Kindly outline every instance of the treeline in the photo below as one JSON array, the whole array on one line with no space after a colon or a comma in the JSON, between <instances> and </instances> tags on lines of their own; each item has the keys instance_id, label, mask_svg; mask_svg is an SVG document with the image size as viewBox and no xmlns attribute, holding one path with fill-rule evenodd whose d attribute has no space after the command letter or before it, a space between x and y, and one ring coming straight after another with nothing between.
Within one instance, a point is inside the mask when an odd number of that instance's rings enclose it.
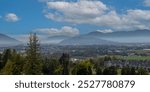
<instances>
[{"instance_id":1,"label":"treeline","mask_svg":"<svg viewBox=\"0 0 150 92\"><path fill-rule=\"evenodd\" d=\"M40 45L37 37L36 34L30 34L28 45L24 54L18 53L15 50L11 49L7 49L1 54L0 55L0 74L3 75L122 75L146 75L150 73L146 70L142 68L138 68L130 67L127 66L123 68L113 66L109 67L104 66L104 62L112 59L112 57L108 57L108 56L98 59L99 60L90 59L79 61L74 62L70 60L70 55L66 53L62 53L62 56L58 57L60 58L49 57L45 57L41 55L40 49Z\"/></svg>"}]
</instances>

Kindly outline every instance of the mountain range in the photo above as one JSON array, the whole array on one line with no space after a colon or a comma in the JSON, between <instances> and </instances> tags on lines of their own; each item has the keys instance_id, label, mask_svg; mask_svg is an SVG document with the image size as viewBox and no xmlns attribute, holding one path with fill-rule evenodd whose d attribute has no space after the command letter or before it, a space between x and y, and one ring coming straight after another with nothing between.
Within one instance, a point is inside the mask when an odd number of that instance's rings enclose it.
<instances>
[{"instance_id":1,"label":"mountain range","mask_svg":"<svg viewBox=\"0 0 150 92\"><path fill-rule=\"evenodd\" d=\"M112 45L116 44L116 45L120 43L120 44L123 43L150 43L150 30L137 30L135 31L121 31L108 33L104 33L97 31L88 33L88 34L76 36L68 39L66 39L60 42L60 44L65 45Z\"/></svg>"},{"instance_id":2,"label":"mountain range","mask_svg":"<svg viewBox=\"0 0 150 92\"><path fill-rule=\"evenodd\" d=\"M121 31L108 33L104 33L97 31L91 32L87 34L75 36L74 37L66 36L58 35L60 36L53 36L46 38L45 42L49 44L66 45L116 45L124 43L150 43L150 30L137 30L135 31ZM13 38L3 34L0 34L0 47L13 46L18 45L23 43Z\"/></svg>"},{"instance_id":3,"label":"mountain range","mask_svg":"<svg viewBox=\"0 0 150 92\"><path fill-rule=\"evenodd\" d=\"M103 33L98 31L91 32L87 34L89 35L97 36L104 37L130 37L135 36L133 37L140 36L150 36L150 30L148 30L144 29L146 30L142 30L128 31L120 31L107 33Z\"/></svg>"},{"instance_id":4,"label":"mountain range","mask_svg":"<svg viewBox=\"0 0 150 92\"><path fill-rule=\"evenodd\" d=\"M121 31L108 33L104 33L96 31L97 32L92 32L86 35L91 36L93 36L98 38L107 40L121 43L150 43L150 30L138 30L134 31Z\"/></svg>"}]
</instances>

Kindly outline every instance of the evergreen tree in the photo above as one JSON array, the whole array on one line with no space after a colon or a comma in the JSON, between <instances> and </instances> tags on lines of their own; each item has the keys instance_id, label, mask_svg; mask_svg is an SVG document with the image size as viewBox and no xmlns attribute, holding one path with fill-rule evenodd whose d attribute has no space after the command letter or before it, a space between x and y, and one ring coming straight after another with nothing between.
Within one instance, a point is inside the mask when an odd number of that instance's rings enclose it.
<instances>
[{"instance_id":1,"label":"evergreen tree","mask_svg":"<svg viewBox=\"0 0 150 92\"><path fill-rule=\"evenodd\" d=\"M11 57L12 53L11 55L11 49L7 49L5 50L4 51L2 57L2 62L1 67L3 68L7 62Z\"/></svg>"},{"instance_id":2,"label":"evergreen tree","mask_svg":"<svg viewBox=\"0 0 150 92\"><path fill-rule=\"evenodd\" d=\"M34 33L35 34L30 34L29 41L28 45L27 43L28 46L26 50L26 61L24 67L24 74L31 75L37 75L42 74L42 66L43 64L42 63L40 51L40 46L38 38L36 34Z\"/></svg>"},{"instance_id":3,"label":"evergreen tree","mask_svg":"<svg viewBox=\"0 0 150 92\"><path fill-rule=\"evenodd\" d=\"M20 54L17 54L16 51L13 51L12 53L12 57L8 60L1 72L3 73L1 74L10 75L21 75L22 73L24 61L23 62L23 57L20 56Z\"/></svg>"},{"instance_id":4,"label":"evergreen tree","mask_svg":"<svg viewBox=\"0 0 150 92\"><path fill-rule=\"evenodd\" d=\"M60 74L58 73L59 63L57 59L47 59L47 57L44 61L43 66L43 73L46 75L51 75Z\"/></svg>"},{"instance_id":5,"label":"evergreen tree","mask_svg":"<svg viewBox=\"0 0 150 92\"><path fill-rule=\"evenodd\" d=\"M0 71L2 68L2 54L0 52Z\"/></svg>"},{"instance_id":6,"label":"evergreen tree","mask_svg":"<svg viewBox=\"0 0 150 92\"><path fill-rule=\"evenodd\" d=\"M23 58L20 54L16 54L12 57L15 57L12 59L13 63L13 75L21 75L23 72L23 68L25 60L24 57Z\"/></svg>"},{"instance_id":7,"label":"evergreen tree","mask_svg":"<svg viewBox=\"0 0 150 92\"><path fill-rule=\"evenodd\" d=\"M5 67L1 70L1 74L6 75L12 75L13 73L12 74L13 70L13 65L14 65L12 61L8 60L8 61L5 65Z\"/></svg>"},{"instance_id":8,"label":"evergreen tree","mask_svg":"<svg viewBox=\"0 0 150 92\"><path fill-rule=\"evenodd\" d=\"M70 58L69 54L67 54L63 53L59 60L59 61L63 68L63 70L62 74L64 75L68 75L69 73L69 64Z\"/></svg>"}]
</instances>

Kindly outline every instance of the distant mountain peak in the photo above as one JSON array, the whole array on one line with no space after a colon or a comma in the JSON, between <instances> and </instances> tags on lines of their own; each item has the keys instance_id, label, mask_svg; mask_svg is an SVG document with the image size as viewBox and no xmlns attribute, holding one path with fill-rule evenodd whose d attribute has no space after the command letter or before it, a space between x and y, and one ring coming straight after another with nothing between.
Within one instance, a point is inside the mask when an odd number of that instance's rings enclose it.
<instances>
[{"instance_id":1,"label":"distant mountain peak","mask_svg":"<svg viewBox=\"0 0 150 92\"><path fill-rule=\"evenodd\" d=\"M0 32L0 47L13 46L21 44L21 42L15 39L4 34L1 34Z\"/></svg>"}]
</instances>

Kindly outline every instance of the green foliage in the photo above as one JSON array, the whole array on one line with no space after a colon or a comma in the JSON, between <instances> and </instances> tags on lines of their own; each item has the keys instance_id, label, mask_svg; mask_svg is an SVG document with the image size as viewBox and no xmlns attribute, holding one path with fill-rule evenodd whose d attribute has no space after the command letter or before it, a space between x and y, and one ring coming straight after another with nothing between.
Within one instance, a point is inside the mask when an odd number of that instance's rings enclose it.
<instances>
[{"instance_id":1,"label":"green foliage","mask_svg":"<svg viewBox=\"0 0 150 92\"><path fill-rule=\"evenodd\" d=\"M103 73L102 68L98 67L96 69L96 75L102 75Z\"/></svg>"},{"instance_id":2,"label":"green foliage","mask_svg":"<svg viewBox=\"0 0 150 92\"><path fill-rule=\"evenodd\" d=\"M116 67L112 66L111 67L105 68L103 71L103 75L117 75L118 74L117 69Z\"/></svg>"},{"instance_id":3,"label":"green foliage","mask_svg":"<svg viewBox=\"0 0 150 92\"><path fill-rule=\"evenodd\" d=\"M2 58L2 54L0 52L0 71L3 67L2 62L3 64Z\"/></svg>"},{"instance_id":4,"label":"green foliage","mask_svg":"<svg viewBox=\"0 0 150 92\"><path fill-rule=\"evenodd\" d=\"M150 57L148 56L119 56L119 55L115 57L119 60L134 61L150 61Z\"/></svg>"},{"instance_id":5,"label":"green foliage","mask_svg":"<svg viewBox=\"0 0 150 92\"><path fill-rule=\"evenodd\" d=\"M69 64L70 58L69 54L67 54L63 53L59 60L60 64L61 66L62 64L63 70L62 74L64 75L68 75L69 73Z\"/></svg>"},{"instance_id":6,"label":"green foliage","mask_svg":"<svg viewBox=\"0 0 150 92\"><path fill-rule=\"evenodd\" d=\"M127 66L123 68L122 67L121 74L124 75L136 75L137 73L136 74L136 69L133 67L129 68L131 67Z\"/></svg>"},{"instance_id":7,"label":"green foliage","mask_svg":"<svg viewBox=\"0 0 150 92\"><path fill-rule=\"evenodd\" d=\"M56 74L56 69L58 71L60 67L58 66L60 65L57 59L46 59L42 62L44 62L43 65L43 74L48 75L50 75L61 74L57 72Z\"/></svg>"},{"instance_id":8,"label":"green foliage","mask_svg":"<svg viewBox=\"0 0 150 92\"><path fill-rule=\"evenodd\" d=\"M11 54L11 49L8 49L4 50L4 51L1 57L2 60L1 67L2 68L3 68L7 62L11 57L12 53Z\"/></svg>"},{"instance_id":9,"label":"green foliage","mask_svg":"<svg viewBox=\"0 0 150 92\"><path fill-rule=\"evenodd\" d=\"M24 58L22 57L14 51L13 51L11 56L12 56L7 62L1 72L2 74L9 75L21 75L23 70L24 60Z\"/></svg>"},{"instance_id":10,"label":"green foliage","mask_svg":"<svg viewBox=\"0 0 150 92\"><path fill-rule=\"evenodd\" d=\"M62 75L64 70L62 65L60 65L55 69L54 74L57 75Z\"/></svg>"},{"instance_id":11,"label":"green foliage","mask_svg":"<svg viewBox=\"0 0 150 92\"><path fill-rule=\"evenodd\" d=\"M98 66L104 67L104 61L105 63L104 58L100 57L102 58L98 58L96 61L95 65Z\"/></svg>"},{"instance_id":12,"label":"green foliage","mask_svg":"<svg viewBox=\"0 0 150 92\"><path fill-rule=\"evenodd\" d=\"M79 64L76 64L73 69L72 72L73 75L77 75L75 74L80 75L92 75L93 74L92 70L93 68L93 64L88 60L84 61L79 62Z\"/></svg>"},{"instance_id":13,"label":"green foliage","mask_svg":"<svg viewBox=\"0 0 150 92\"><path fill-rule=\"evenodd\" d=\"M8 75L12 75L13 73L13 69L14 63L11 61L9 59L5 66L1 71L1 74Z\"/></svg>"},{"instance_id":14,"label":"green foliage","mask_svg":"<svg viewBox=\"0 0 150 92\"><path fill-rule=\"evenodd\" d=\"M129 75L130 70L129 67L124 67L123 69L122 67L121 74L122 75Z\"/></svg>"},{"instance_id":15,"label":"green foliage","mask_svg":"<svg viewBox=\"0 0 150 92\"><path fill-rule=\"evenodd\" d=\"M131 75L136 75L136 70L133 66L131 69Z\"/></svg>"},{"instance_id":16,"label":"green foliage","mask_svg":"<svg viewBox=\"0 0 150 92\"><path fill-rule=\"evenodd\" d=\"M132 68L128 67L123 67L125 68L122 68L121 74L124 75L148 75L148 71L145 69L141 67L136 69L133 67Z\"/></svg>"},{"instance_id":17,"label":"green foliage","mask_svg":"<svg viewBox=\"0 0 150 92\"><path fill-rule=\"evenodd\" d=\"M40 45L38 40L38 36L37 38L36 34L30 34L28 46L26 52L26 61L24 66L24 70L23 73L29 75L38 75L42 74L42 64L43 66L40 53Z\"/></svg>"},{"instance_id":18,"label":"green foliage","mask_svg":"<svg viewBox=\"0 0 150 92\"><path fill-rule=\"evenodd\" d=\"M104 59L104 61L108 61L112 60L110 56L105 56Z\"/></svg>"},{"instance_id":19,"label":"green foliage","mask_svg":"<svg viewBox=\"0 0 150 92\"><path fill-rule=\"evenodd\" d=\"M138 75L148 75L148 71L145 69L141 67L141 68L138 69Z\"/></svg>"}]
</instances>

